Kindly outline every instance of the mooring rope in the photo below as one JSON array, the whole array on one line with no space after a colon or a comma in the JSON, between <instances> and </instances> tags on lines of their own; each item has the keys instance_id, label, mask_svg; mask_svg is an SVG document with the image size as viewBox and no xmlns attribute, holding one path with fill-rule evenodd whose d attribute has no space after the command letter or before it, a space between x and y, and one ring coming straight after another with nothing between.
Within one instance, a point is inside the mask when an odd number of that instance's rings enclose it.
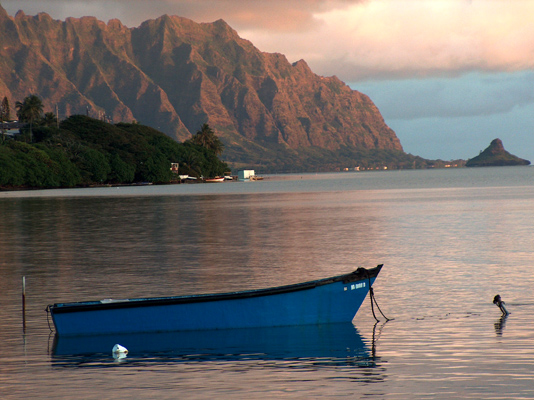
<instances>
[{"instance_id":1,"label":"mooring rope","mask_svg":"<svg viewBox=\"0 0 534 400\"><path fill-rule=\"evenodd\" d=\"M380 308L377 301L372 287L370 287L370 290L371 304L374 302L376 305L382 316L385 318L386 322L394 319L390 318L389 318L385 316L385 315ZM376 317L375 315L375 319L378 321L379 321ZM374 314L374 308L373 310L373 316Z\"/></svg>"},{"instance_id":2,"label":"mooring rope","mask_svg":"<svg viewBox=\"0 0 534 400\"><path fill-rule=\"evenodd\" d=\"M51 305L49 303L45 309L45 310L47 314L47 321L50 332L53 332L53 328L52 330L49 319L49 314Z\"/></svg>"},{"instance_id":3,"label":"mooring rope","mask_svg":"<svg viewBox=\"0 0 534 400\"><path fill-rule=\"evenodd\" d=\"M372 340L372 358L375 359L376 357L376 344L380 338L383 329L389 320L386 320L380 327L378 334L377 335L376 331L379 321L375 322L374 327L373 325Z\"/></svg>"},{"instance_id":4,"label":"mooring rope","mask_svg":"<svg viewBox=\"0 0 534 400\"><path fill-rule=\"evenodd\" d=\"M369 272L367 272L369 284L369 292L371 304L372 313L374 318L378 322L380 321L376 316L373 303L375 303L382 316L385 318L386 322L392 320L394 320L385 316L385 315L380 308L374 294L374 290L373 290L370 277L368 273Z\"/></svg>"}]
</instances>

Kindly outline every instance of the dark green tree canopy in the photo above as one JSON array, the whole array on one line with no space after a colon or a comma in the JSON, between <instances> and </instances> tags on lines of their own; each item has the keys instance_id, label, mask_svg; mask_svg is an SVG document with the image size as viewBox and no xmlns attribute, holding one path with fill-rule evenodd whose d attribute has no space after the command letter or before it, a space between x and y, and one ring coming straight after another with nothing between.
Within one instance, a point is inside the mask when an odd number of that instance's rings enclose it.
<instances>
[{"instance_id":1,"label":"dark green tree canopy","mask_svg":"<svg viewBox=\"0 0 534 400\"><path fill-rule=\"evenodd\" d=\"M42 124L45 126L49 127L53 127L57 125L57 118L55 114L51 112L46 112L48 113L45 113L43 118L42 120Z\"/></svg>"},{"instance_id":2,"label":"dark green tree canopy","mask_svg":"<svg viewBox=\"0 0 534 400\"><path fill-rule=\"evenodd\" d=\"M0 143L0 186L7 187L23 186L32 187L65 187L82 186L98 184L144 182L165 183L178 179L178 175L171 171L171 163L179 163L179 174L210 177L222 175L229 170L228 166L219 160L214 151L190 142L178 143L164 134L152 128L138 124L119 123L115 125L81 115L76 115L62 121L59 127L53 126L49 127L40 122L34 129L34 143L23 143L19 141L11 140Z\"/></svg>"},{"instance_id":3,"label":"dark green tree canopy","mask_svg":"<svg viewBox=\"0 0 534 400\"><path fill-rule=\"evenodd\" d=\"M2 101L0 105L0 122L7 121L11 120L11 113L9 101L7 97L8 96L5 96Z\"/></svg>"},{"instance_id":4,"label":"dark green tree canopy","mask_svg":"<svg viewBox=\"0 0 534 400\"><path fill-rule=\"evenodd\" d=\"M42 117L43 109L43 104L41 100L37 95L31 95L26 97L23 102L16 102L17 115L20 122L29 122L31 123L36 122Z\"/></svg>"},{"instance_id":5,"label":"dark green tree canopy","mask_svg":"<svg viewBox=\"0 0 534 400\"><path fill-rule=\"evenodd\" d=\"M217 156L221 155L224 150L224 144L220 140L215 134L209 125L206 122L201 128L189 141L192 143L213 151Z\"/></svg>"}]
</instances>

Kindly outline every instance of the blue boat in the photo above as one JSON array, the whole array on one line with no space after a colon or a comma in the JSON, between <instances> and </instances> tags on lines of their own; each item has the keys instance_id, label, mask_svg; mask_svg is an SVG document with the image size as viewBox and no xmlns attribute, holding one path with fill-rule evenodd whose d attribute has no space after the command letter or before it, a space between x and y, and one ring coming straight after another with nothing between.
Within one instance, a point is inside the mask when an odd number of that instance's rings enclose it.
<instances>
[{"instance_id":1,"label":"blue boat","mask_svg":"<svg viewBox=\"0 0 534 400\"><path fill-rule=\"evenodd\" d=\"M353 319L379 273L383 265L371 269L359 268L352 273L296 284L264 289L216 294L206 294L168 297L91 301L70 303L58 303L48 306L56 331L57 335L85 335L207 330L304 325L349 322Z\"/></svg>"}]
</instances>

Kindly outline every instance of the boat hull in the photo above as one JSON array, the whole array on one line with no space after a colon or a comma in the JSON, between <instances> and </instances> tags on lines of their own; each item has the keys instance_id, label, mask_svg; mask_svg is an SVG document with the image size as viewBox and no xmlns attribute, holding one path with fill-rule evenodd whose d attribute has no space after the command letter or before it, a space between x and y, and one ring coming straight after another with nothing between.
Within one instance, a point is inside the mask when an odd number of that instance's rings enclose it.
<instances>
[{"instance_id":1,"label":"boat hull","mask_svg":"<svg viewBox=\"0 0 534 400\"><path fill-rule=\"evenodd\" d=\"M205 330L286 326L348 322L352 321L380 270L381 266L371 269L360 268L353 273L305 283L274 288L230 293L159 298L119 300L107 300L88 302L53 304L49 308L58 335L86 335L99 334Z\"/></svg>"}]
</instances>

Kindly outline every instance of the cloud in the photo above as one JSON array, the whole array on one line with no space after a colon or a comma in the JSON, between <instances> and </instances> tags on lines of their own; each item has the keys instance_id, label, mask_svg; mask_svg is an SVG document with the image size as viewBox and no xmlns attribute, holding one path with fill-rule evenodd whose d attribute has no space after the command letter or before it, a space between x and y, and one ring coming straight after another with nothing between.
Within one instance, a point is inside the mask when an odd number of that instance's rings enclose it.
<instances>
[{"instance_id":1,"label":"cloud","mask_svg":"<svg viewBox=\"0 0 534 400\"><path fill-rule=\"evenodd\" d=\"M41 12L45 12L49 14L54 18L64 20L69 17L73 17L94 16L101 20L106 21L116 18L120 19L124 23L129 26L136 26L146 19L156 18L167 13L176 14L171 12L172 8L168 2L164 0L155 0L151 1L139 0L2 0L2 6L13 16L18 10L22 10L29 15L35 15Z\"/></svg>"},{"instance_id":2,"label":"cloud","mask_svg":"<svg viewBox=\"0 0 534 400\"><path fill-rule=\"evenodd\" d=\"M138 26L142 21L165 14L179 15L200 22L209 22L223 18L244 37L264 51L284 53L292 62L302 58L308 62L314 71L322 75L336 75L346 81L383 78L397 78L452 75L476 70L491 71L514 71L534 68L534 1L520 0L272 0L80 0L3 0L2 5L13 14L19 7L32 15L44 10L59 19L74 16L93 15L105 21L119 17L127 26Z\"/></svg>"},{"instance_id":3,"label":"cloud","mask_svg":"<svg viewBox=\"0 0 534 400\"><path fill-rule=\"evenodd\" d=\"M387 123L397 134L406 152L432 159L442 159L473 158L495 138L502 139L507 150L516 155L534 161L534 120L532 116L534 112L534 71L519 71L510 73L488 73L474 72L452 78L436 78L359 82L349 85L355 89L363 92L371 97L380 110Z\"/></svg>"},{"instance_id":4,"label":"cloud","mask_svg":"<svg viewBox=\"0 0 534 400\"><path fill-rule=\"evenodd\" d=\"M534 24L531 19L534 14L534 2L517 0L507 1L474 1L456 0L428 1L400 0L375 0L348 6L344 9L335 9L314 14L316 30L297 35L264 34L253 29L246 31L247 38L260 47L272 51L276 49L290 57L306 59L314 69L323 74L333 71L344 80L352 80L381 77L394 78L452 75L474 70L495 71L510 71L534 68Z\"/></svg>"},{"instance_id":5,"label":"cloud","mask_svg":"<svg viewBox=\"0 0 534 400\"><path fill-rule=\"evenodd\" d=\"M377 105L386 119L398 119L409 120L433 117L452 118L478 116L482 117L494 114L503 114L511 111L515 108L519 108L534 104L534 71L520 71L512 73L486 73L474 72L451 78L435 78L358 82L350 84L353 89L360 91L370 96Z\"/></svg>"},{"instance_id":6,"label":"cloud","mask_svg":"<svg viewBox=\"0 0 534 400\"><path fill-rule=\"evenodd\" d=\"M366 0L245 0L114 0L3 0L3 7L14 14L19 8L32 15L42 11L50 13L53 17L63 19L70 16L79 17L87 15L95 16L105 21L112 18L120 18L126 25L136 26L147 19L156 18L164 14L176 15L192 19L198 22L210 22L223 18L236 29L244 28L263 31L292 32L303 30L313 29L315 22L314 14L362 2Z\"/></svg>"},{"instance_id":7,"label":"cloud","mask_svg":"<svg viewBox=\"0 0 534 400\"><path fill-rule=\"evenodd\" d=\"M531 117L534 112L534 103L525 107L512 109L509 113L495 115L452 118L443 118L435 117L412 120L393 120L389 122L390 127L395 130L406 152L430 159L441 159L445 160L458 159L468 159L474 157L487 147L493 139L498 138L502 140L506 150L519 157L534 161L534 122Z\"/></svg>"}]
</instances>

